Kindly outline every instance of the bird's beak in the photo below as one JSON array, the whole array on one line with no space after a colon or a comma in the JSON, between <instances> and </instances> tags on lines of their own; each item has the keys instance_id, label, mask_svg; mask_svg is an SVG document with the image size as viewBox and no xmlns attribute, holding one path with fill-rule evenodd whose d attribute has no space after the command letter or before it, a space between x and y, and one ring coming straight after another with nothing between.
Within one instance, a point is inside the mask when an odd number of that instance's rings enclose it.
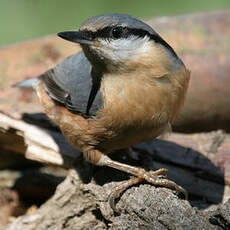
<instances>
[{"instance_id":1,"label":"bird's beak","mask_svg":"<svg viewBox=\"0 0 230 230\"><path fill-rule=\"evenodd\" d=\"M85 36L84 36L83 32L77 31L66 31L64 32L59 32L57 35L62 38L69 41L82 44L86 44L90 45L94 42L88 38Z\"/></svg>"}]
</instances>

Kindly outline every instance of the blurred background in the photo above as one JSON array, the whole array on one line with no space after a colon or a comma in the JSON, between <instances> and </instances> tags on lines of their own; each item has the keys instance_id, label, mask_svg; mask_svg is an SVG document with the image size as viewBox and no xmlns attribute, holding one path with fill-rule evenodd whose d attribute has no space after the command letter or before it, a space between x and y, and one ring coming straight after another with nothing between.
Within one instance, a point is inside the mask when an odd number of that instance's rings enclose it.
<instances>
[{"instance_id":1,"label":"blurred background","mask_svg":"<svg viewBox=\"0 0 230 230\"><path fill-rule=\"evenodd\" d=\"M36 38L46 35L56 33L65 30L74 29L78 29L80 24L86 19L92 16L107 13L125 13L137 17L146 19L154 16L180 14L192 12L207 11L217 9L224 9L230 7L230 0L195 0L191 1L177 0L172 1L168 0L163 1L155 0L146 0L142 1L138 0L117 0L113 1L103 0L92 1L86 0L69 0L65 1L61 0L19 0L0 0L0 25L1 31L0 42L0 46L4 46L13 43Z\"/></svg>"}]
</instances>

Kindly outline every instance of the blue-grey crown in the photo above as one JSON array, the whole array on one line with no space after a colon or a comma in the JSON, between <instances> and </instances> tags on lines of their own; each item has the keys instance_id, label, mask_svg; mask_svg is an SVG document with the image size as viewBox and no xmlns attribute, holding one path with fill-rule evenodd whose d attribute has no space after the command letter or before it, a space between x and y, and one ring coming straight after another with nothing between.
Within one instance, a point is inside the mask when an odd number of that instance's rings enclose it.
<instances>
[{"instance_id":1,"label":"blue-grey crown","mask_svg":"<svg viewBox=\"0 0 230 230\"><path fill-rule=\"evenodd\" d=\"M97 31L95 30L101 29L105 27L119 26L126 27L134 29L141 29L146 31L151 34L156 34L156 33L153 29L153 28L148 25L140 20L133 17L129 15L123 14L103 14L105 15L101 15L92 17L84 22L82 25L81 30L84 29L88 28L88 30Z\"/></svg>"}]
</instances>

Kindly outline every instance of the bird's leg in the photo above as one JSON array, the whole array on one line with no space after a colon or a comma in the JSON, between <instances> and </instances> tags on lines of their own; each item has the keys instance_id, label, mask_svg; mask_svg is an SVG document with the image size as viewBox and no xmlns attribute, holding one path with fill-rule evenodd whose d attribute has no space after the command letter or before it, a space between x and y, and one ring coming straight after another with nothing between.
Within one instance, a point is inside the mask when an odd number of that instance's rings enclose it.
<instances>
[{"instance_id":1,"label":"bird's leg","mask_svg":"<svg viewBox=\"0 0 230 230\"><path fill-rule=\"evenodd\" d=\"M99 166L108 166L128 173L135 176L135 178L132 178L126 181L117 187L114 192L110 195L110 204L113 209L114 209L114 199L118 198L121 192L122 192L132 185L139 183L145 180L146 181L154 185L156 185L173 189L180 193L183 193L186 199L188 195L187 194L186 190L172 181L164 178L162 175L167 175L168 170L163 168L155 171L147 171L142 168L140 168L121 163L110 159L107 155L102 154L100 151L96 150L91 150L84 152L84 159Z\"/></svg>"}]
</instances>

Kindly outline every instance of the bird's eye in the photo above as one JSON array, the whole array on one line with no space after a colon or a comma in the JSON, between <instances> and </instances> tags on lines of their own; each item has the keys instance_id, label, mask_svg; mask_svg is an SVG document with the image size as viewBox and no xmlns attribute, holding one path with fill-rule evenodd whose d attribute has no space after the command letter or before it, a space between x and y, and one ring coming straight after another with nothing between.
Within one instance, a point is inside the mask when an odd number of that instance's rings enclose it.
<instances>
[{"instance_id":1,"label":"bird's eye","mask_svg":"<svg viewBox=\"0 0 230 230\"><path fill-rule=\"evenodd\" d=\"M123 27L119 26L120 27L114 27L111 31L111 35L114 39L118 39L121 38L121 37L123 33Z\"/></svg>"}]
</instances>

